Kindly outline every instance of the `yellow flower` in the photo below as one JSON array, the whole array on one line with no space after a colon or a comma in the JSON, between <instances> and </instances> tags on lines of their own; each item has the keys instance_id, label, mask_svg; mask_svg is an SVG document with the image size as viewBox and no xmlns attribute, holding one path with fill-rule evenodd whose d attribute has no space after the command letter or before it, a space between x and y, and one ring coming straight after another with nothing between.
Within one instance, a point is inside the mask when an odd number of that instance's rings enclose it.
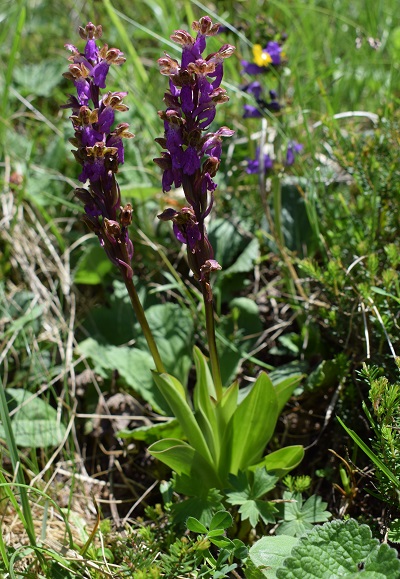
<instances>
[{"instance_id":1,"label":"yellow flower","mask_svg":"<svg viewBox=\"0 0 400 579\"><path fill-rule=\"evenodd\" d=\"M272 58L268 52L262 50L262 46L260 44L257 44L253 45L253 59L255 64L261 67L266 67L272 62Z\"/></svg>"}]
</instances>

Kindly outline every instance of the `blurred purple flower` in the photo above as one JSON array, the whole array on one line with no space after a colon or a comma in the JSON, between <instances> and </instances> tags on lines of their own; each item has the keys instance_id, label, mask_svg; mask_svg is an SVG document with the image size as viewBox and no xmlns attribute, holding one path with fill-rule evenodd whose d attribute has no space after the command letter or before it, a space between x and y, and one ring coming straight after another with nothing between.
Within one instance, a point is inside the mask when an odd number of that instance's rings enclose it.
<instances>
[{"instance_id":1,"label":"blurred purple flower","mask_svg":"<svg viewBox=\"0 0 400 579\"><path fill-rule=\"evenodd\" d=\"M259 44L255 44L253 47L253 61L251 62L245 60L241 61L243 68L242 72L251 75L263 74L264 73L269 72L271 65L276 67L282 64L284 54L281 45L274 41L270 41L264 48Z\"/></svg>"},{"instance_id":2,"label":"blurred purple flower","mask_svg":"<svg viewBox=\"0 0 400 579\"><path fill-rule=\"evenodd\" d=\"M290 141L288 145L286 156L286 160L285 162L286 166L290 166L294 164L296 156L299 153L303 150L304 146L301 144L294 141Z\"/></svg>"},{"instance_id":3,"label":"blurred purple flower","mask_svg":"<svg viewBox=\"0 0 400 579\"><path fill-rule=\"evenodd\" d=\"M108 92L102 96L99 90L106 88L106 79L111 64L120 65L125 61L122 52L115 48L98 47L95 41L102 36L102 28L89 22L85 28L79 27L79 33L82 39L87 40L83 54L73 45L67 43L66 47L71 53L69 71L63 75L74 83L77 95L70 95L69 101L63 108L72 108L71 119L75 133L74 138L69 140L77 149L72 152L82 169L79 179L83 184L87 182L87 188L77 188L74 195L84 203L85 215L84 220L88 226L98 237L101 244L111 261L120 267L124 275L130 278L133 274L130 263L133 255L133 246L128 234L127 228L132 219L132 208L130 204L121 207L120 189L115 177L119 167L124 161L124 150L122 139L133 137L128 124L122 122L112 130L115 118L115 111L125 112L128 108L123 102L126 92Z\"/></svg>"},{"instance_id":4,"label":"blurred purple flower","mask_svg":"<svg viewBox=\"0 0 400 579\"><path fill-rule=\"evenodd\" d=\"M256 149L256 155L255 159L247 159L247 165L246 172L249 174L258 174L260 171L260 161L259 148ZM273 161L268 154L263 154L264 162L264 169L265 173L269 172L273 167Z\"/></svg>"}]
</instances>

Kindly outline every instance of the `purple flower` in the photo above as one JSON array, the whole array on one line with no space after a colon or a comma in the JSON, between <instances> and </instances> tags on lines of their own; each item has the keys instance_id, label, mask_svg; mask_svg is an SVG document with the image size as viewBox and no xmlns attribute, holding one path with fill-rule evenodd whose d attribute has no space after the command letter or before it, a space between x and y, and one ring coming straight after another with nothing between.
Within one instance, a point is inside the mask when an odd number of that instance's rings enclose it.
<instances>
[{"instance_id":1,"label":"purple flower","mask_svg":"<svg viewBox=\"0 0 400 579\"><path fill-rule=\"evenodd\" d=\"M243 114L243 118L261 118L263 115L259 108L255 106L247 104L245 104L243 108L244 110Z\"/></svg>"},{"instance_id":2,"label":"purple flower","mask_svg":"<svg viewBox=\"0 0 400 579\"><path fill-rule=\"evenodd\" d=\"M246 172L249 174L258 174L260 171L260 157L259 150L257 147L255 159L247 159L247 165ZM264 162L264 172L266 173L272 169L273 165L273 161L268 154L263 154Z\"/></svg>"},{"instance_id":3,"label":"purple flower","mask_svg":"<svg viewBox=\"0 0 400 579\"><path fill-rule=\"evenodd\" d=\"M133 134L128 131L129 125L121 123L112 130L116 110L124 112L129 108L122 102L126 92L108 92L102 97L99 90L106 87L107 74L111 64L121 65L125 60L122 53L117 48L97 47L96 40L102 36L102 28L89 22L85 28L79 27L80 37L86 40L86 46L82 53L72 44L65 45L71 53L69 71L63 75L73 81L78 96L71 95L67 104L63 108L72 108L71 119L75 133L74 138L69 139L76 148L73 153L82 169L78 179L83 183L88 182L87 188L77 188L74 193L84 204L85 214L84 219L89 228L98 236L101 245L112 262L119 266L124 275L129 278L133 275L130 263L133 255L133 246L128 234L127 228L132 219L132 208L129 204L122 208L119 187L115 177L119 167L124 161L123 138L132 138Z\"/></svg>"},{"instance_id":4,"label":"purple flower","mask_svg":"<svg viewBox=\"0 0 400 579\"><path fill-rule=\"evenodd\" d=\"M215 118L217 105L228 101L227 91L220 86L223 75L223 63L235 50L229 43L224 45L215 53L202 57L206 46L206 38L217 34L219 25L213 24L210 17L206 16L193 23L192 27L197 33L195 38L185 30L176 30L170 38L182 47L182 55L180 63L166 54L158 61L161 74L169 77L169 89L164 96L167 109L158 113L164 124L164 137L156 140L164 150L161 157L154 160L163 171L162 182L163 192L169 191L173 185L178 188L182 185L188 206L184 208L178 213L168 209L158 217L165 220L172 219L174 232L177 239L188 246L188 256L189 264L197 279L201 279L201 268L205 262L213 259L213 252L205 231L204 220L211 210L216 185L213 179L218 169L222 150L222 138L233 135L233 131L224 127L214 132L205 133Z\"/></svg>"},{"instance_id":5,"label":"purple flower","mask_svg":"<svg viewBox=\"0 0 400 579\"><path fill-rule=\"evenodd\" d=\"M302 151L304 147L303 146L303 145L294 141L290 141L288 145L286 156L286 160L285 162L286 166L290 166L294 164L296 155Z\"/></svg>"},{"instance_id":6,"label":"purple flower","mask_svg":"<svg viewBox=\"0 0 400 579\"><path fill-rule=\"evenodd\" d=\"M259 44L255 44L253 47L253 61L251 62L243 60L242 63L243 68L242 72L252 75L262 74L269 71L271 65L276 67L282 64L284 54L280 45L280 44L274 41L269 41L264 48Z\"/></svg>"}]
</instances>

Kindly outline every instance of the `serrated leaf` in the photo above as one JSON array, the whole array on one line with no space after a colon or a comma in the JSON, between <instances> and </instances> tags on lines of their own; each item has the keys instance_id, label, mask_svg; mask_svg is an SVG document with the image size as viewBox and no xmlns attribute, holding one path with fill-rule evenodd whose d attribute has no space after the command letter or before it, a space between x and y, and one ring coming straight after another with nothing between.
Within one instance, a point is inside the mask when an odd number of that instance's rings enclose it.
<instances>
[{"instance_id":1,"label":"serrated leaf","mask_svg":"<svg viewBox=\"0 0 400 579\"><path fill-rule=\"evenodd\" d=\"M29 392L23 389L7 388L5 392L9 410L17 409L15 413L11 416L11 423L13 432L17 446L25 448L44 448L57 446L61 443L65 435L66 430L64 425L60 421L56 409L52 407L49 403L33 395ZM0 438L5 438L5 431L3 425L0 423Z\"/></svg>"},{"instance_id":2,"label":"serrated leaf","mask_svg":"<svg viewBox=\"0 0 400 579\"><path fill-rule=\"evenodd\" d=\"M307 534L300 538L299 542L293 549L290 556L284 561L284 566L277 570L276 575L277 579L302 579L306 577L310 579L324 579L328 577L355 577L361 574L366 577L388 579L397 579L400 574L400 562L397 556L397 552L386 544L379 544L378 540L372 538L371 531L367 525L360 525L354 520L350 519L346 521L334 521L315 528Z\"/></svg>"},{"instance_id":3,"label":"serrated leaf","mask_svg":"<svg viewBox=\"0 0 400 579\"><path fill-rule=\"evenodd\" d=\"M400 519L396 519L392 521L391 520L390 527L388 533L388 540L393 543L400 543Z\"/></svg>"},{"instance_id":4,"label":"serrated leaf","mask_svg":"<svg viewBox=\"0 0 400 579\"><path fill-rule=\"evenodd\" d=\"M280 525L276 531L278 535L284 534L294 536L301 536L307 531L313 528L313 524L320 522L325 522L332 516L329 512L325 510L327 503L322 501L322 499L316 495L311 495L303 505L302 495L299 493L293 493L285 491L283 495L283 500L288 502L281 503L281 509L283 513L284 522Z\"/></svg>"},{"instance_id":5,"label":"serrated leaf","mask_svg":"<svg viewBox=\"0 0 400 579\"><path fill-rule=\"evenodd\" d=\"M254 481L252 487L251 494L252 498L260 498L270 491L275 488L276 484L279 479L280 478L267 472L265 468L260 468L255 471L254 476Z\"/></svg>"},{"instance_id":6,"label":"serrated leaf","mask_svg":"<svg viewBox=\"0 0 400 579\"><path fill-rule=\"evenodd\" d=\"M265 524L271 523L272 525L276 521L275 514L279 512L272 503L259 500L247 500L240 506L239 511L241 515L242 520L249 519L251 525L254 529L258 523L260 516Z\"/></svg>"}]
</instances>

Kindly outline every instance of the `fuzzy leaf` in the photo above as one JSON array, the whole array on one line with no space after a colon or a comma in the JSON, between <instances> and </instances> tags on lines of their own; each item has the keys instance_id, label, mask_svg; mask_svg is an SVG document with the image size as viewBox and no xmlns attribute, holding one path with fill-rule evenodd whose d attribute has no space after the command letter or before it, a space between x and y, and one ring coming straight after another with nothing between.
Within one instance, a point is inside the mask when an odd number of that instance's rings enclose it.
<instances>
[{"instance_id":1,"label":"fuzzy leaf","mask_svg":"<svg viewBox=\"0 0 400 579\"><path fill-rule=\"evenodd\" d=\"M260 569L263 577L267 577L269 579L276 579L276 570L282 566L284 561L290 554L293 548L298 542L299 540L293 537L287 536L271 537L263 537L259 540L250 548L249 553L250 559L255 566Z\"/></svg>"},{"instance_id":2,"label":"fuzzy leaf","mask_svg":"<svg viewBox=\"0 0 400 579\"><path fill-rule=\"evenodd\" d=\"M354 578L361 574L372 579L397 579L400 575L400 561L397 557L397 553L386 544L379 544L378 540L372 538L371 531L367 525L360 525L354 520L350 519L344 522L336 520L315 528L300 539L298 543L293 549L290 556L284 561L284 566L277 570L276 575L277 579L322 579L338 577Z\"/></svg>"}]
</instances>

